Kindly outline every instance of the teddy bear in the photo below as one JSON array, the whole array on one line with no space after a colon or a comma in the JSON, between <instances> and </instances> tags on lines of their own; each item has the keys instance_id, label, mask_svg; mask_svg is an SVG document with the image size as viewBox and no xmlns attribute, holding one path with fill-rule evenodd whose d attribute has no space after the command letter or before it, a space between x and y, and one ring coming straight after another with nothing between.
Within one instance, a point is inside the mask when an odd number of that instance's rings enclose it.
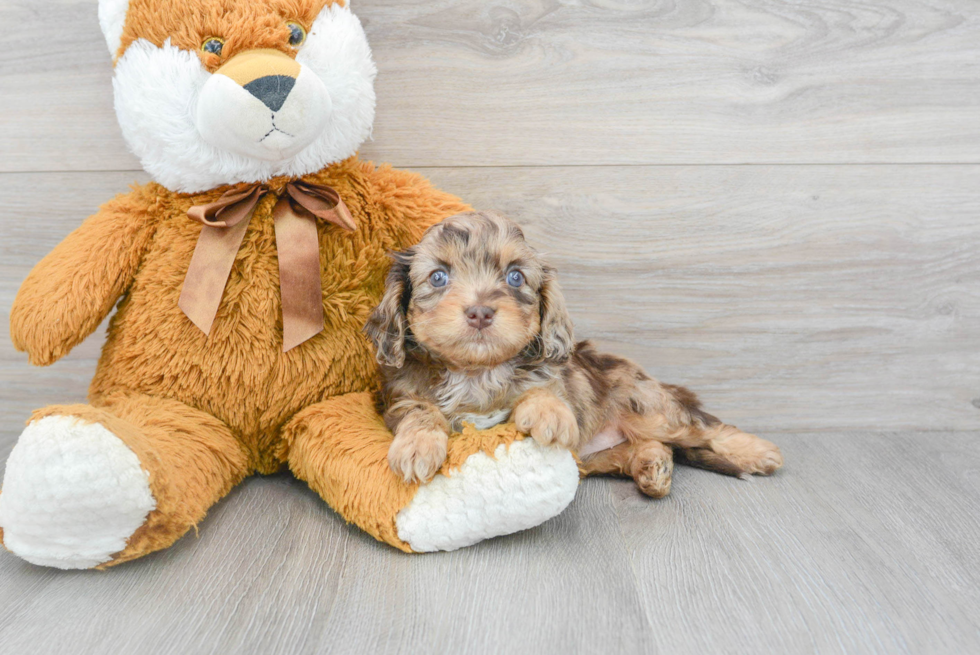
<instances>
[{"instance_id":1,"label":"teddy bear","mask_svg":"<svg viewBox=\"0 0 980 655\"><path fill-rule=\"evenodd\" d=\"M357 159L357 148L370 136L374 116L376 68L361 24L344 0L99 0L99 20L114 61L115 107L123 136L153 180L109 201L36 265L22 285L9 315L12 341L36 366L52 365L91 333L113 312L87 403L51 406L35 410L8 459L0 501L0 540L8 551L33 564L68 569L107 568L168 547L200 522L210 508L247 476L290 469L343 517L376 538L406 552L450 550L537 525L559 514L574 498L581 471L570 451L537 444L506 424L482 431L469 427L451 440L446 465L430 482L408 484L391 473L385 456L391 440L373 402L378 379L374 354L361 328L382 294L390 253L411 246L430 225L470 207L417 175Z\"/></svg>"}]
</instances>

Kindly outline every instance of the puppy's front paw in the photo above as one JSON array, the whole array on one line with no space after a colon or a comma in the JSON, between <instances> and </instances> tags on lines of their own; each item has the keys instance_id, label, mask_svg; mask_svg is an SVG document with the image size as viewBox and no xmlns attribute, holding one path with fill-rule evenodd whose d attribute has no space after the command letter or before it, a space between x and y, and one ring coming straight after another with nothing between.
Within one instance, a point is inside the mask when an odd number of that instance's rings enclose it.
<instances>
[{"instance_id":1,"label":"puppy's front paw","mask_svg":"<svg viewBox=\"0 0 980 655\"><path fill-rule=\"evenodd\" d=\"M388 452L388 461L393 472L408 483L429 481L442 466L445 461L447 453L448 435L443 431L437 429L409 428L397 432Z\"/></svg>"},{"instance_id":2,"label":"puppy's front paw","mask_svg":"<svg viewBox=\"0 0 980 655\"><path fill-rule=\"evenodd\" d=\"M541 445L555 444L574 450L580 446L578 425L573 412L567 404L551 393L542 393L532 395L523 400L514 410L514 422L520 431L529 435Z\"/></svg>"}]
</instances>

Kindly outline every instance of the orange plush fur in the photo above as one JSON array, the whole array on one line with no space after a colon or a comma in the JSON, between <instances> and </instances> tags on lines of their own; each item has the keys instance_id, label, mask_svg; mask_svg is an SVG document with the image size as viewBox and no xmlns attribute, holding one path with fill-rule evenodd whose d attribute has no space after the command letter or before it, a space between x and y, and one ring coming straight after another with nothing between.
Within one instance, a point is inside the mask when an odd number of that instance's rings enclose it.
<instances>
[{"instance_id":1,"label":"orange plush fur","mask_svg":"<svg viewBox=\"0 0 980 655\"><path fill-rule=\"evenodd\" d=\"M333 0L264 0L260 2L244 3L239 0L131 0L118 54L124 51L134 40L145 39L159 47L168 39L178 48L198 52L205 66L213 72L225 60L242 51L263 48L276 48L293 55L289 48L282 48L290 36L283 19L299 22L308 31L324 6L347 3ZM221 57L199 50L203 40L217 35L225 42Z\"/></svg>"}]
</instances>

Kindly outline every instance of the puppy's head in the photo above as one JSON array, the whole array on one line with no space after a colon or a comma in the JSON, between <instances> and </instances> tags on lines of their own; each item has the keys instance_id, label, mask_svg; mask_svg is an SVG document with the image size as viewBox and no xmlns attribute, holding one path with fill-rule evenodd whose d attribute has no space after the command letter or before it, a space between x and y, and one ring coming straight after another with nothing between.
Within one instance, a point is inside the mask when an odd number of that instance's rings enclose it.
<instances>
[{"instance_id":1,"label":"puppy's head","mask_svg":"<svg viewBox=\"0 0 980 655\"><path fill-rule=\"evenodd\" d=\"M525 241L521 229L511 220L492 212L458 214L431 228L416 247L395 255L383 299L365 328L375 344L380 363L398 368L404 364L406 349L416 348L453 367L468 369L497 366L523 353L529 361L563 361L569 354L573 340L572 325L553 269L544 264Z\"/></svg>"}]
</instances>

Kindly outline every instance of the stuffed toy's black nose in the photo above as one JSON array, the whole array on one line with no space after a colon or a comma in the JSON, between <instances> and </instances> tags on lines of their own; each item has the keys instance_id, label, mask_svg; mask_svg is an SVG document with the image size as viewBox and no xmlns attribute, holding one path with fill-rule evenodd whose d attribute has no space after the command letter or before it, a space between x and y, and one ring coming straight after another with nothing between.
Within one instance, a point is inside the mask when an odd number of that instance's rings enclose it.
<instances>
[{"instance_id":1,"label":"stuffed toy's black nose","mask_svg":"<svg viewBox=\"0 0 980 655\"><path fill-rule=\"evenodd\" d=\"M495 313L495 310L486 306L474 306L465 310L466 322L471 326L478 329L483 329L492 324Z\"/></svg>"},{"instance_id":2,"label":"stuffed toy's black nose","mask_svg":"<svg viewBox=\"0 0 980 655\"><path fill-rule=\"evenodd\" d=\"M296 83L296 78L284 75L268 75L257 79L247 84L243 88L260 100L273 112L279 111Z\"/></svg>"}]
</instances>

